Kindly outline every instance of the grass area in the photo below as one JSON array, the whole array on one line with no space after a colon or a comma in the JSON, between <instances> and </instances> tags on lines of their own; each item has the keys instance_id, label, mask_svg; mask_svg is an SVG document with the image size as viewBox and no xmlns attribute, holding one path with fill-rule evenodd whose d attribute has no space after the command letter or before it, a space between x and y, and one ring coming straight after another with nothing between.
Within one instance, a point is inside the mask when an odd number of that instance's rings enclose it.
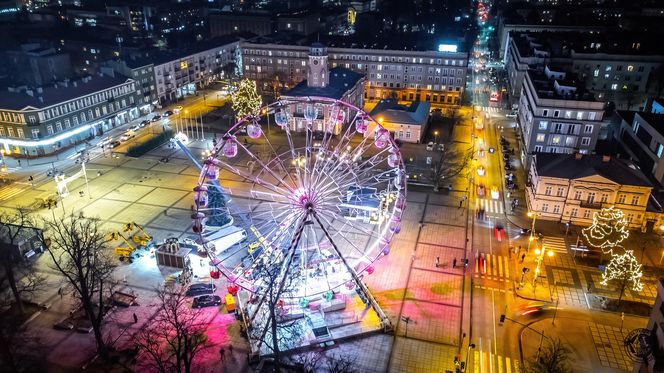
<instances>
[{"instance_id":1,"label":"grass area","mask_svg":"<svg viewBox=\"0 0 664 373\"><path fill-rule=\"evenodd\" d=\"M143 155L165 143L171 139L174 135L173 130L167 130L163 132L138 145L128 148L126 155L130 157L139 157Z\"/></svg>"}]
</instances>

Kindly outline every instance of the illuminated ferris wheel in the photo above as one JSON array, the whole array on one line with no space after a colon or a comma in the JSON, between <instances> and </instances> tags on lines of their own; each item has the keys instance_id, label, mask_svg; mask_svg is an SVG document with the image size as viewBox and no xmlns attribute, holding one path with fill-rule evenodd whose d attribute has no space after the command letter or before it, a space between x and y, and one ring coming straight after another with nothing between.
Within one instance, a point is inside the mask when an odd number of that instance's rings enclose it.
<instances>
[{"instance_id":1,"label":"illuminated ferris wheel","mask_svg":"<svg viewBox=\"0 0 664 373\"><path fill-rule=\"evenodd\" d=\"M400 230L401 218L406 199L406 184L404 166L399 148L392 138L390 132L359 108L339 100L318 97L278 101L261 109L261 116L250 116L239 121L226 132L204 160L194 193L196 210L192 216L199 241L214 265L230 282L255 294L266 293L266 282L262 270L268 266L279 267L280 276L288 277L297 290L280 296L306 302L307 297L354 289L362 286L360 278L374 271L374 263L389 253L391 240Z\"/></svg>"}]
</instances>

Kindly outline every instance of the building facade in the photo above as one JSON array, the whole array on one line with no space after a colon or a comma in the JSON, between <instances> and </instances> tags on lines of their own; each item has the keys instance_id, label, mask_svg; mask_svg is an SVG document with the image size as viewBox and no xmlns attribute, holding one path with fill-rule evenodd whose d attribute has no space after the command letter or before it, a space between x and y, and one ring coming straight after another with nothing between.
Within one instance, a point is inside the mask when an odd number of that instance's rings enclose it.
<instances>
[{"instance_id":1,"label":"building facade","mask_svg":"<svg viewBox=\"0 0 664 373\"><path fill-rule=\"evenodd\" d=\"M7 154L15 156L35 157L54 153L94 136L102 135L106 131L116 126L127 122L139 116L139 104L142 98L138 84L134 79L118 76L94 75L77 80L60 82L54 85L32 89L23 88L13 89L0 95L0 144Z\"/></svg>"},{"instance_id":2,"label":"building facade","mask_svg":"<svg viewBox=\"0 0 664 373\"><path fill-rule=\"evenodd\" d=\"M624 151L633 159L638 161L641 169L652 174L653 178L664 184L664 114L657 114L645 112L640 112L618 111L617 115L620 119L620 129L616 135Z\"/></svg>"},{"instance_id":3,"label":"building facade","mask_svg":"<svg viewBox=\"0 0 664 373\"><path fill-rule=\"evenodd\" d=\"M203 87L224 77L224 69L235 63L239 53L239 41L227 41L216 43L213 38L209 46L199 46L197 50L177 52L160 55L155 58L146 57L145 61L153 61L153 69L154 73L157 98L162 104L196 92L197 87Z\"/></svg>"},{"instance_id":4,"label":"building facade","mask_svg":"<svg viewBox=\"0 0 664 373\"><path fill-rule=\"evenodd\" d=\"M634 364L633 372L638 373L655 373L664 371L664 279L660 278L657 282L657 296L653 305L650 317L646 328L650 334L650 338L646 338L650 348L651 358L641 359L643 361L636 361Z\"/></svg>"},{"instance_id":5,"label":"building facade","mask_svg":"<svg viewBox=\"0 0 664 373\"><path fill-rule=\"evenodd\" d=\"M393 99L380 100L370 113L371 117L389 131L395 140L412 143L419 143L423 142L430 113L430 104L427 102L413 102L408 106L402 105L398 105L397 101ZM370 126L364 136L373 137L375 133L375 126Z\"/></svg>"},{"instance_id":6,"label":"building facade","mask_svg":"<svg viewBox=\"0 0 664 373\"><path fill-rule=\"evenodd\" d=\"M145 63L145 61L136 61L130 60L108 60L101 69L105 75L115 76L116 74L130 78L135 81L139 92L138 105L141 114L145 114L150 113L159 102L157 98L157 91L155 83L154 67L152 63Z\"/></svg>"},{"instance_id":7,"label":"building facade","mask_svg":"<svg viewBox=\"0 0 664 373\"><path fill-rule=\"evenodd\" d=\"M566 72L556 71L547 67L544 73L528 71L525 77L519 101L519 110L517 118L521 129L524 146L521 156L522 162L528 166L531 159L530 155L536 153L556 153L571 154L577 152L584 154L590 154L594 149L599 135L604 113L604 103L595 101L576 80L567 78Z\"/></svg>"},{"instance_id":8,"label":"building facade","mask_svg":"<svg viewBox=\"0 0 664 373\"><path fill-rule=\"evenodd\" d=\"M467 72L468 54L463 52L453 53L430 51L410 51L375 49L345 48L336 48L328 47L329 61L331 67L342 67L366 75L366 81L364 90L365 100L370 101L392 98L407 102L420 101L427 101L433 106L458 105L464 92ZM242 42L243 75L257 81L259 89L265 92L272 92L291 87L305 79L308 67L308 46L247 42Z\"/></svg>"},{"instance_id":9,"label":"building facade","mask_svg":"<svg viewBox=\"0 0 664 373\"><path fill-rule=\"evenodd\" d=\"M526 194L529 210L537 214L538 219L551 220L583 226L591 225L594 213L603 208L614 206L623 211L631 229L642 229L647 222L646 211L653 187L646 177L630 162L605 156L577 154L568 155L546 154L535 154L529 170Z\"/></svg>"}]
</instances>

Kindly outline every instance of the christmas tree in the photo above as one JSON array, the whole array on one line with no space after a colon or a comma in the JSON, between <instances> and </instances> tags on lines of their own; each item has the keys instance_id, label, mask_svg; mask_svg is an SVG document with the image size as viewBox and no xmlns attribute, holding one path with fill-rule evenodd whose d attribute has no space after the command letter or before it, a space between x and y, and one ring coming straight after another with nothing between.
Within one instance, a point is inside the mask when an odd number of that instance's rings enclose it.
<instances>
[{"instance_id":1,"label":"christmas tree","mask_svg":"<svg viewBox=\"0 0 664 373\"><path fill-rule=\"evenodd\" d=\"M244 118L249 115L257 115L262 103L261 96L258 94L255 81L247 79L241 80L237 89L232 95L232 107L235 112L238 119Z\"/></svg>"}]
</instances>

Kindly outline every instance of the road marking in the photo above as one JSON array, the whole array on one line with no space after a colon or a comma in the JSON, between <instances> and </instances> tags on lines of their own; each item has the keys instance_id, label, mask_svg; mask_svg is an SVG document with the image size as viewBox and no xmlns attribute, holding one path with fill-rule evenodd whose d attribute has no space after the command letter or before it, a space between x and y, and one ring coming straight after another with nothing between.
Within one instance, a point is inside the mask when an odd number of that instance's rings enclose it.
<instances>
[{"instance_id":1,"label":"road marking","mask_svg":"<svg viewBox=\"0 0 664 373\"><path fill-rule=\"evenodd\" d=\"M509 262L508 258L503 256L503 257L505 264L505 278L510 278L509 271Z\"/></svg>"},{"instance_id":2,"label":"road marking","mask_svg":"<svg viewBox=\"0 0 664 373\"><path fill-rule=\"evenodd\" d=\"M511 373L511 359L509 357L505 357L506 369L506 373Z\"/></svg>"},{"instance_id":3,"label":"road marking","mask_svg":"<svg viewBox=\"0 0 664 373\"><path fill-rule=\"evenodd\" d=\"M567 253L567 247L564 238L560 237L547 236L543 236L542 242L544 247L553 251L563 253Z\"/></svg>"},{"instance_id":4,"label":"road marking","mask_svg":"<svg viewBox=\"0 0 664 373\"><path fill-rule=\"evenodd\" d=\"M503 277L503 256L499 256L498 259L498 264L499 276L502 277Z\"/></svg>"}]
</instances>

